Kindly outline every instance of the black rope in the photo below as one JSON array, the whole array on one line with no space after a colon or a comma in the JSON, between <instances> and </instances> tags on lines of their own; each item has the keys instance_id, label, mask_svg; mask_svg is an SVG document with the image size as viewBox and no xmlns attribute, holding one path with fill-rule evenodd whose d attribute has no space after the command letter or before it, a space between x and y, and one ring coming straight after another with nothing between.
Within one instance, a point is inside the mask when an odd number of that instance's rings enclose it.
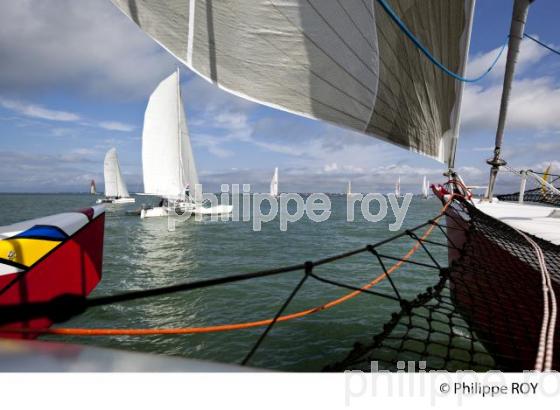
<instances>
[{"instance_id":1,"label":"black rope","mask_svg":"<svg viewBox=\"0 0 560 410\"><path fill-rule=\"evenodd\" d=\"M307 262L304 264L305 268L305 274L293 290L284 303L278 311L273 319L262 333L257 341L246 356L241 363L242 365L246 365L251 358L257 350L278 319L283 313L297 293L301 288L308 278L312 272L313 266L313 262Z\"/></svg>"}]
</instances>

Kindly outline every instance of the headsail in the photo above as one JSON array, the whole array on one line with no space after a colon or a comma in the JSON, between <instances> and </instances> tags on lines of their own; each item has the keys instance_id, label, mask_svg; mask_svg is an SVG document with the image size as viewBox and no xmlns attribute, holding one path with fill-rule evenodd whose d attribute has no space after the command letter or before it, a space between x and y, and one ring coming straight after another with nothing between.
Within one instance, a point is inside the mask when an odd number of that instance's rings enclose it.
<instances>
[{"instance_id":1,"label":"headsail","mask_svg":"<svg viewBox=\"0 0 560 410\"><path fill-rule=\"evenodd\" d=\"M105 197L111 197L120 198L129 197L129 194L121 172L116 150L115 148L111 148L106 154L104 162Z\"/></svg>"},{"instance_id":2,"label":"headsail","mask_svg":"<svg viewBox=\"0 0 560 410\"><path fill-rule=\"evenodd\" d=\"M338 1L271 0L264 2L249 0L214 1L210 0L111 0L148 34L195 72L233 93L260 103L309 117L336 123L451 164L453 160L457 137L462 85L437 69L419 52L375 1L352 0ZM392 0L391 4L405 23L431 52L452 71L463 74L466 64L474 0Z\"/></svg>"},{"instance_id":3,"label":"headsail","mask_svg":"<svg viewBox=\"0 0 560 410\"><path fill-rule=\"evenodd\" d=\"M270 185L270 195L274 197L278 196L278 169L276 166Z\"/></svg>"},{"instance_id":4,"label":"headsail","mask_svg":"<svg viewBox=\"0 0 560 410\"><path fill-rule=\"evenodd\" d=\"M189 189L191 196L199 182L187 127L185 112L181 96L179 75L178 70L162 81L150 97L145 113L142 140L142 154L144 189L145 193L151 194L173 199L185 199L185 189ZM200 202L202 192L196 192L196 201Z\"/></svg>"}]
</instances>

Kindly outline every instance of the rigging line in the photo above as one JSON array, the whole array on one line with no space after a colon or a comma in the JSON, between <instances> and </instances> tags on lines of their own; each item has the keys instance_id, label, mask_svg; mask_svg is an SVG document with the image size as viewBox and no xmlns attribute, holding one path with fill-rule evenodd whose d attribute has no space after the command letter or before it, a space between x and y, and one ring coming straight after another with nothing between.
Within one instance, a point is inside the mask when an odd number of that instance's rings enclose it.
<instances>
[{"instance_id":1,"label":"rigging line","mask_svg":"<svg viewBox=\"0 0 560 410\"><path fill-rule=\"evenodd\" d=\"M542 42L536 38L531 36L531 35L524 33L524 37L528 38L533 41L552 52L556 54L560 55L560 51L552 48L546 44Z\"/></svg>"},{"instance_id":2,"label":"rigging line","mask_svg":"<svg viewBox=\"0 0 560 410\"><path fill-rule=\"evenodd\" d=\"M486 76L496 65L507 45L507 41L503 44L492 64L480 75L478 77L468 78L458 75L446 67L432 55L428 49L419 41L385 0L377 0L380 5L401 30L426 57L437 67L448 75L462 82L477 82Z\"/></svg>"}]
</instances>

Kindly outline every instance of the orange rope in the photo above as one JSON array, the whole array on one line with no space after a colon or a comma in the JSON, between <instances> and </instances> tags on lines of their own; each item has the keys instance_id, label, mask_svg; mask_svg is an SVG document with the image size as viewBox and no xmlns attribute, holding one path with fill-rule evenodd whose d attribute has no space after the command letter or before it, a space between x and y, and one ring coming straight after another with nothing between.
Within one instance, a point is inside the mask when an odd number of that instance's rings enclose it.
<instances>
[{"instance_id":1,"label":"orange rope","mask_svg":"<svg viewBox=\"0 0 560 410\"><path fill-rule=\"evenodd\" d=\"M134 336L147 335L170 335L191 334L210 333L252 328L269 325L274 319L267 319L257 321L200 327L160 328L122 328L118 329L98 328L45 328L41 329L23 328L0 328L0 333L8 332L19 333L33 333L63 335L86 336L103 336L126 335ZM316 307L278 317L277 322L283 322L299 318L325 310L329 309L349 300L353 298L376 285L389 275L395 271L415 253L421 245L421 241L425 240L432 232L436 225L432 224L424 233L420 239L401 259L394 264L384 273L378 276L373 280L357 290L351 292L324 304ZM456 194L451 196L450 200L445 204L439 214L443 214ZM441 215L433 221L436 222L443 216Z\"/></svg>"}]
</instances>

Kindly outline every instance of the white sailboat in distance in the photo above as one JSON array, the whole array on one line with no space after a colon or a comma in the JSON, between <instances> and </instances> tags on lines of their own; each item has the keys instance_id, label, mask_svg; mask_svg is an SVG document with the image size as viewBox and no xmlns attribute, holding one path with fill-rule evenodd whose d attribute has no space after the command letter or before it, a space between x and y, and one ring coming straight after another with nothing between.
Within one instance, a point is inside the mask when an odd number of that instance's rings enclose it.
<instances>
[{"instance_id":1,"label":"white sailboat in distance","mask_svg":"<svg viewBox=\"0 0 560 410\"><path fill-rule=\"evenodd\" d=\"M422 198L427 199L429 195L429 182L426 177L426 176L423 177L422 190Z\"/></svg>"},{"instance_id":2,"label":"white sailboat in distance","mask_svg":"<svg viewBox=\"0 0 560 410\"><path fill-rule=\"evenodd\" d=\"M395 196L398 198L402 197L401 196L400 178L400 175L397 179L395 187Z\"/></svg>"},{"instance_id":3,"label":"white sailboat in distance","mask_svg":"<svg viewBox=\"0 0 560 410\"><path fill-rule=\"evenodd\" d=\"M270 195L273 197L278 197L278 167L276 167L270 184Z\"/></svg>"},{"instance_id":4,"label":"white sailboat in distance","mask_svg":"<svg viewBox=\"0 0 560 410\"><path fill-rule=\"evenodd\" d=\"M134 203L135 199L130 196L123 178L118 160L116 148L112 148L105 154L104 166L105 197L97 200L96 203L108 203L115 204Z\"/></svg>"},{"instance_id":5,"label":"white sailboat in distance","mask_svg":"<svg viewBox=\"0 0 560 410\"><path fill-rule=\"evenodd\" d=\"M140 218L166 216L178 210L182 213L210 215L232 213L232 205L220 205L213 207L203 207L202 191L195 188L200 185L188 131L184 107L181 95L179 69L161 82L151 95L145 113L142 140L142 155L144 190L146 194L160 196L159 206L141 209Z\"/></svg>"},{"instance_id":6,"label":"white sailboat in distance","mask_svg":"<svg viewBox=\"0 0 560 410\"><path fill-rule=\"evenodd\" d=\"M351 181L348 181L346 194L347 196L351 196L352 194Z\"/></svg>"}]
</instances>

